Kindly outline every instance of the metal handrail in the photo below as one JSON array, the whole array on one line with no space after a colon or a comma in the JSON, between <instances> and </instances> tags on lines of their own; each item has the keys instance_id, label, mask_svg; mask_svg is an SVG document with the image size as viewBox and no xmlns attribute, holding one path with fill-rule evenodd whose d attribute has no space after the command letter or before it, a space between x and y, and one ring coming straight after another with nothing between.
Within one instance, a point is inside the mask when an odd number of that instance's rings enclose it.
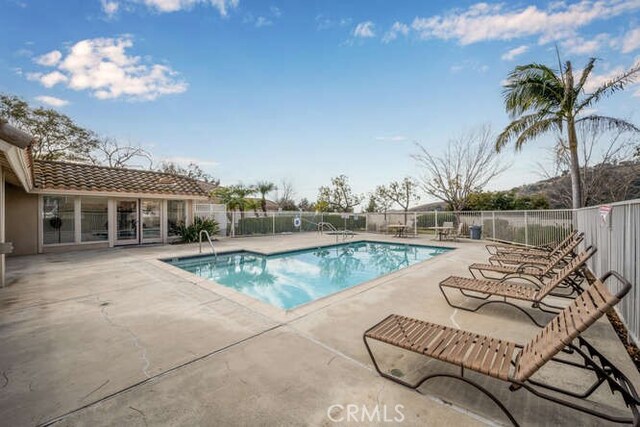
<instances>
[{"instance_id":1,"label":"metal handrail","mask_svg":"<svg viewBox=\"0 0 640 427\"><path fill-rule=\"evenodd\" d=\"M325 225L329 231L338 231L334 225L328 222L320 222L317 224L318 228L318 232L321 233L324 231Z\"/></svg>"},{"instance_id":2,"label":"metal handrail","mask_svg":"<svg viewBox=\"0 0 640 427\"><path fill-rule=\"evenodd\" d=\"M213 253L217 261L217 253L213 244L210 236L207 230L200 230L199 235L199 253L202 253L202 234L204 233L209 243Z\"/></svg>"}]
</instances>

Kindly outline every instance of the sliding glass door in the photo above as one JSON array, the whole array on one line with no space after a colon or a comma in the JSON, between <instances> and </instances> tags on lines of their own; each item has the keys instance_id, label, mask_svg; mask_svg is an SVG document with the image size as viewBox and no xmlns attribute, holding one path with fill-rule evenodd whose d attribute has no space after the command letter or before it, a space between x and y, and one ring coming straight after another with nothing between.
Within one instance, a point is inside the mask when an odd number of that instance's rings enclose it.
<instances>
[{"instance_id":1,"label":"sliding glass door","mask_svg":"<svg viewBox=\"0 0 640 427\"><path fill-rule=\"evenodd\" d=\"M116 201L116 244L120 245L131 244L136 244L139 242L138 229L138 200L134 199L128 200L120 200Z\"/></svg>"},{"instance_id":2,"label":"sliding glass door","mask_svg":"<svg viewBox=\"0 0 640 427\"><path fill-rule=\"evenodd\" d=\"M141 200L140 211L142 222L142 230L141 243L155 243L163 241L162 240L161 200Z\"/></svg>"}]
</instances>

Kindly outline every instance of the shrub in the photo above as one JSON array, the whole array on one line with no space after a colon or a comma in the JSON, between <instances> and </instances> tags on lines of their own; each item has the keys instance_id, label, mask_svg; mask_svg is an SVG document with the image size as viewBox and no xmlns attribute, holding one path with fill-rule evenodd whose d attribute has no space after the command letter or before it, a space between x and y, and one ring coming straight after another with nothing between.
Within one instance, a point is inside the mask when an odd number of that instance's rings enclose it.
<instances>
[{"instance_id":1,"label":"shrub","mask_svg":"<svg viewBox=\"0 0 640 427\"><path fill-rule=\"evenodd\" d=\"M199 235L202 230L206 230L211 237L219 233L219 226L216 220L210 219L203 219L199 217L195 217L193 223L188 226L181 224L178 228L178 232L181 238L181 242L186 243L199 242Z\"/></svg>"}]
</instances>

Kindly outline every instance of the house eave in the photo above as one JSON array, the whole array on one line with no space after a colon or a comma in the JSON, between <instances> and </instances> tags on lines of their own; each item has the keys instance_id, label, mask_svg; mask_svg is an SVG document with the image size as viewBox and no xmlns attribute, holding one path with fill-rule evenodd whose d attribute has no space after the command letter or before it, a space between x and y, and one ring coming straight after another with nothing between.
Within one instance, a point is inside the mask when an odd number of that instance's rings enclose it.
<instances>
[{"instance_id":1,"label":"house eave","mask_svg":"<svg viewBox=\"0 0 640 427\"><path fill-rule=\"evenodd\" d=\"M0 139L0 151L4 152L5 157L14 174L15 174L23 188L28 192L32 191L33 185L32 173L23 149L1 138Z\"/></svg>"},{"instance_id":2,"label":"house eave","mask_svg":"<svg viewBox=\"0 0 640 427\"><path fill-rule=\"evenodd\" d=\"M85 190L63 189L58 189L34 188L31 192L36 194L59 195L72 195L121 198L133 198L156 199L181 200L208 200L208 197L204 196L185 194L148 193L132 192L123 192L101 191Z\"/></svg>"}]
</instances>

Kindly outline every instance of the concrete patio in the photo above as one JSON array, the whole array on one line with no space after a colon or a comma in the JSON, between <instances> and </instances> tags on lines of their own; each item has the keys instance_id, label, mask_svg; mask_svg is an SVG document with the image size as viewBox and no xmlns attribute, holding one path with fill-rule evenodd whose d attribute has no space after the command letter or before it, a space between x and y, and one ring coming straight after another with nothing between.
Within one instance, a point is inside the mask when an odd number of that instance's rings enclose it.
<instances>
[{"instance_id":1,"label":"concrete patio","mask_svg":"<svg viewBox=\"0 0 640 427\"><path fill-rule=\"evenodd\" d=\"M504 307L489 306L478 313L461 312L446 305L436 284L451 274L468 275L467 264L488 258L483 244L466 241L445 244L459 249L286 313L165 265L157 259L198 253L197 245L176 245L124 248L9 258L7 287L0 290L0 419L4 425L250 425L335 425L333 420L347 420L346 405L353 404L372 410L378 405L387 407L389 419L395 417L395 405L402 405L403 425L441 425L508 424L507 420L488 399L463 384L439 379L421 387L422 395L381 378L374 370L362 342L362 332L389 314L396 313L524 343L540 330L519 313ZM510 393L507 384L471 373L471 377L500 397L522 425L607 425L602 420L541 400L522 390ZM312 234L226 239L217 243L218 250L249 249L267 252L334 243L336 238ZM606 318L593 325L585 335L638 385L640 376ZM432 369L452 371L451 366L380 348L385 370L400 367L407 377ZM582 371L543 369L539 375L558 384L578 387L591 381ZM593 399L623 409L605 386ZM402 241L425 244L440 244L424 237ZM376 235L359 235L357 239L398 240Z\"/></svg>"}]
</instances>

